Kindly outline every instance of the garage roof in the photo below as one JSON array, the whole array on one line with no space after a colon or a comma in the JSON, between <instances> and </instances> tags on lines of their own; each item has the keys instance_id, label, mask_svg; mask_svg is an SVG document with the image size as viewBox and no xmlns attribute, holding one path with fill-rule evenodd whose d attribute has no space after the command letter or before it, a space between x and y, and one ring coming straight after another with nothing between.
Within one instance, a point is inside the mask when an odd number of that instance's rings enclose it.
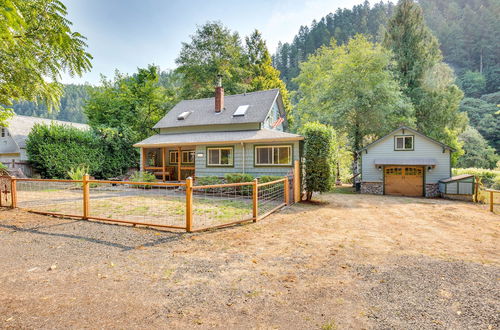
<instances>
[{"instance_id":1,"label":"garage roof","mask_svg":"<svg viewBox=\"0 0 500 330\"><path fill-rule=\"evenodd\" d=\"M431 166L436 165L437 163L436 159L430 158L412 158L406 159L385 158L381 159L375 159L374 162L375 165L410 165Z\"/></svg>"}]
</instances>

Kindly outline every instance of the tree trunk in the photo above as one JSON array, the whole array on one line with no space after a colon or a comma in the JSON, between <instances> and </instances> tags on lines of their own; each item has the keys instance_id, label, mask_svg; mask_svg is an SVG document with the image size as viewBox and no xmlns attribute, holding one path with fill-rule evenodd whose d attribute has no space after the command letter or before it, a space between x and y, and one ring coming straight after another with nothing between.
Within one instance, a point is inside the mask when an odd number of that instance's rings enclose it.
<instances>
[{"instance_id":1,"label":"tree trunk","mask_svg":"<svg viewBox=\"0 0 500 330\"><path fill-rule=\"evenodd\" d=\"M353 182L353 187L355 187L359 179L358 172L359 174L358 163L359 158L358 151L361 146L361 136L359 128L359 124L356 124L355 127L354 137L353 150L353 160L352 167L354 179Z\"/></svg>"},{"instance_id":2,"label":"tree trunk","mask_svg":"<svg viewBox=\"0 0 500 330\"><path fill-rule=\"evenodd\" d=\"M483 71L483 49L481 46L480 57L480 66L479 71L482 75Z\"/></svg>"}]
</instances>

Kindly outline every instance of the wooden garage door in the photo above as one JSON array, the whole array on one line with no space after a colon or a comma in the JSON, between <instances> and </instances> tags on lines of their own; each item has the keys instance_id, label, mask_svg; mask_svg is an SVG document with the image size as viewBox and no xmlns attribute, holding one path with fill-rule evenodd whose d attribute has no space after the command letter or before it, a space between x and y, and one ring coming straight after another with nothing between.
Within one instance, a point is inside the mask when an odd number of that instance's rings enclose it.
<instances>
[{"instance_id":1,"label":"wooden garage door","mask_svg":"<svg viewBox=\"0 0 500 330\"><path fill-rule=\"evenodd\" d=\"M385 172L385 194L389 195L412 196L423 196L423 168L416 166L386 166L384 170Z\"/></svg>"}]
</instances>

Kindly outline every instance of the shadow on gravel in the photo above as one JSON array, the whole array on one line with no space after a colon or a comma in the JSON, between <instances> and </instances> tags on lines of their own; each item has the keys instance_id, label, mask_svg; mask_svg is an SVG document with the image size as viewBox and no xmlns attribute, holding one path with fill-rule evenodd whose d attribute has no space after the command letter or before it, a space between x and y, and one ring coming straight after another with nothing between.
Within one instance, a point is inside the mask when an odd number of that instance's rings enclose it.
<instances>
[{"instance_id":1,"label":"shadow on gravel","mask_svg":"<svg viewBox=\"0 0 500 330\"><path fill-rule=\"evenodd\" d=\"M177 241L183 237L186 233L167 232L150 228L141 228L141 233L132 232L132 228L112 224L88 222L83 220L79 220L66 223L56 224L47 226L31 228L24 228L13 225L0 224L0 228L11 230L14 232L19 232L40 235L44 236L74 239L121 249L123 251L130 251L138 248L153 247L165 243ZM57 226L59 230L63 227L77 224L88 225L86 224L110 227L114 230L125 230L126 232L112 234L116 239L105 240L107 239L91 237L99 232L102 237L103 231L96 228L91 229L88 235L81 234L81 228L63 228L63 230L72 231L78 231L80 234L59 232L54 232L48 231ZM151 240L151 236L144 236L143 234L150 234L153 233L164 236ZM126 239L135 243L136 244L126 245L117 241ZM133 239L127 239L133 234Z\"/></svg>"}]
</instances>

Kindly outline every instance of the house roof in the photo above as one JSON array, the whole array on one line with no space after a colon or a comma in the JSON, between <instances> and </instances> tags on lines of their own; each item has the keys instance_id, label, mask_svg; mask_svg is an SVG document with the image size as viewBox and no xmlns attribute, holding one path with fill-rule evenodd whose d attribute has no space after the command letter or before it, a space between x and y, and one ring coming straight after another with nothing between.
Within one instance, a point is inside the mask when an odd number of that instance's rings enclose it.
<instances>
[{"instance_id":1,"label":"house roof","mask_svg":"<svg viewBox=\"0 0 500 330\"><path fill-rule=\"evenodd\" d=\"M358 151L358 153L359 153L384 140L388 137L392 135L400 130L407 130L426 139L439 145L446 149L448 149L451 151L455 151L455 149L447 145L429 137L417 131L416 130L406 126L400 126L400 127L394 130L388 134L369 144L363 148Z\"/></svg>"},{"instance_id":2,"label":"house roof","mask_svg":"<svg viewBox=\"0 0 500 330\"><path fill-rule=\"evenodd\" d=\"M51 124L72 126L73 127L84 130L89 128L89 126L85 124L64 121L42 118L27 116L15 115L7 120L7 127L11 136L20 148L25 148L28 135L32 129L35 124Z\"/></svg>"},{"instance_id":3,"label":"house roof","mask_svg":"<svg viewBox=\"0 0 500 330\"><path fill-rule=\"evenodd\" d=\"M384 158L382 159L375 159L374 162L375 165L420 165L425 166L436 165L437 163L436 159L430 158L412 158L408 159L394 158Z\"/></svg>"},{"instance_id":4,"label":"house roof","mask_svg":"<svg viewBox=\"0 0 500 330\"><path fill-rule=\"evenodd\" d=\"M279 89L273 89L269 90L233 95L225 95L224 100L224 109L219 113L215 113L215 97L209 98L190 100L184 100L175 105L153 128L162 128L181 127L205 125L222 124L253 123L259 123L264 121L274 102L279 96ZM249 105L245 115L232 117L237 108L243 105ZM184 112L191 112L184 120L178 120L177 117Z\"/></svg>"},{"instance_id":5,"label":"house roof","mask_svg":"<svg viewBox=\"0 0 500 330\"><path fill-rule=\"evenodd\" d=\"M474 175L467 174L464 174L455 176L445 179L439 180L439 182L444 183L446 183L460 180L472 177L474 177Z\"/></svg>"},{"instance_id":6,"label":"house roof","mask_svg":"<svg viewBox=\"0 0 500 330\"><path fill-rule=\"evenodd\" d=\"M260 130L238 131L208 132L192 133L166 134L158 134L150 137L134 145L134 147L150 147L169 146L192 145L205 145L214 144L235 143L246 142L244 143L259 142L273 142L294 141L303 140L302 136L295 134L283 132L275 130L265 129Z\"/></svg>"}]
</instances>

